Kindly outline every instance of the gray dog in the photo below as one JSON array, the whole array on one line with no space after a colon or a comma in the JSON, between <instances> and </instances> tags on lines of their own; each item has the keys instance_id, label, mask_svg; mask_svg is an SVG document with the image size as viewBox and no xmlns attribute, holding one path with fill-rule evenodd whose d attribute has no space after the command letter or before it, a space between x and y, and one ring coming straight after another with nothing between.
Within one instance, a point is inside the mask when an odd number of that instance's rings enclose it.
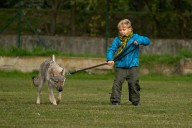
<instances>
[{"instance_id":1,"label":"gray dog","mask_svg":"<svg viewBox=\"0 0 192 128\"><path fill-rule=\"evenodd\" d=\"M37 92L38 90L36 104L40 104L40 96L41 90L46 80L48 81L49 98L50 102L54 105L57 105L61 100L61 96L64 84L66 78L65 77L65 69L59 66L55 61L55 57L53 54L52 57L50 60L47 60L41 64L39 74L37 77L32 77L32 80L35 87L37 87ZM58 93L58 97L57 102L54 96L53 89L54 88L56 88L59 94Z\"/></svg>"}]
</instances>

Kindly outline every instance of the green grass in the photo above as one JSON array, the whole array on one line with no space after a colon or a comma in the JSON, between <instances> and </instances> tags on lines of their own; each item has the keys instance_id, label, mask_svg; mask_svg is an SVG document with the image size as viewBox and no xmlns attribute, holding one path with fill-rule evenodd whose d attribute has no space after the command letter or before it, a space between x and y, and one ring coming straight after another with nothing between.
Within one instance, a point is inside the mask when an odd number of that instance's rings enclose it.
<instances>
[{"instance_id":1,"label":"green grass","mask_svg":"<svg viewBox=\"0 0 192 128\"><path fill-rule=\"evenodd\" d=\"M34 47L30 50L19 48L14 47L4 48L0 48L0 56L49 56L53 54L60 57L66 56L64 57L104 57L104 56L89 54L73 54L60 52L56 50L52 49L46 49L42 47L38 46L36 47Z\"/></svg>"},{"instance_id":2,"label":"green grass","mask_svg":"<svg viewBox=\"0 0 192 128\"><path fill-rule=\"evenodd\" d=\"M174 55L141 55L140 59L140 63L145 64L149 66L154 66L156 64L164 64L173 65L177 65L179 63L180 59L187 58L192 58L192 52L184 49L181 49L177 54L173 56Z\"/></svg>"},{"instance_id":3,"label":"green grass","mask_svg":"<svg viewBox=\"0 0 192 128\"><path fill-rule=\"evenodd\" d=\"M141 93L141 97L142 105L138 107L134 107L127 99L127 84L124 83L122 94L122 105L118 106L113 106L109 104L109 98L111 90L113 76L112 74L104 75L98 75L82 73L73 75L68 77L63 90L62 101L57 107L50 104L48 98L47 87L45 86L42 91L42 100L41 105L35 105L36 95L36 90L31 81L31 76L37 73L30 73L26 74L15 71L16 72L0 72L0 106L1 110L0 119L0 127L13 128L13 127L18 128L64 128L118 128L116 127L125 128L129 127L132 128L163 128L183 128L192 127L192 97L191 92L192 88L191 84L192 80L190 75L186 76L163 76L157 75L141 76L141 81L140 83L142 88Z\"/></svg>"},{"instance_id":4,"label":"green grass","mask_svg":"<svg viewBox=\"0 0 192 128\"><path fill-rule=\"evenodd\" d=\"M0 56L49 56L52 54L56 55L58 57L83 57L100 58L105 58L105 54L104 56L99 55L87 54L72 54L60 52L56 50L52 49L44 49L46 48L36 46L30 50L19 48L14 47L10 47L5 49L6 48L0 48ZM173 56L171 55L140 55L140 62L141 64L149 67L153 67L158 64L165 64L169 65L176 66L178 65L180 60L184 58L192 58L192 52L184 49L181 49L177 54Z\"/></svg>"}]
</instances>

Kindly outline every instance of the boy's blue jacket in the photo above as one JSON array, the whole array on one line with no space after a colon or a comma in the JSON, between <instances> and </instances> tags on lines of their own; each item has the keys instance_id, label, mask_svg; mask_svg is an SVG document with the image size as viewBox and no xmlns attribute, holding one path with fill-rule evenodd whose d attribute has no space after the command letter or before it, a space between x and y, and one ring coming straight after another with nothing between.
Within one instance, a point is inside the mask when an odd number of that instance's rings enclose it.
<instances>
[{"instance_id":1,"label":"boy's blue jacket","mask_svg":"<svg viewBox=\"0 0 192 128\"><path fill-rule=\"evenodd\" d=\"M143 45L146 46L150 44L150 39L147 37L136 34L132 34L134 35L129 39L127 44L126 45L123 52L121 53L126 55L122 55L120 54L121 55L117 58L121 58L116 61L115 62L115 67L120 68L125 68L138 67L139 65L139 45ZM119 37L115 37L114 41L112 43L110 48L108 49L106 59L108 60L106 61L113 60L114 58L114 56L116 52L121 45L121 39L120 41ZM138 45L133 45L134 41L137 41L138 43ZM128 53L127 56L126 53L127 53Z\"/></svg>"}]
</instances>

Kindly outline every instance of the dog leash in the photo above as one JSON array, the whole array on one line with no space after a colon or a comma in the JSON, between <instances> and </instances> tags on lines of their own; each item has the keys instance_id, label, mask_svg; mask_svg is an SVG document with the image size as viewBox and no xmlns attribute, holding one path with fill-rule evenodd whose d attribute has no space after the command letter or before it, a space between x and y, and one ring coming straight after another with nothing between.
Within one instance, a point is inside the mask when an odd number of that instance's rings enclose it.
<instances>
[{"instance_id":1,"label":"dog leash","mask_svg":"<svg viewBox=\"0 0 192 128\"><path fill-rule=\"evenodd\" d=\"M77 73L83 71L94 68L99 67L105 65L107 65L107 62L93 66L85 68L71 72L67 73L67 75L72 75Z\"/></svg>"},{"instance_id":2,"label":"dog leash","mask_svg":"<svg viewBox=\"0 0 192 128\"><path fill-rule=\"evenodd\" d=\"M98 67L103 66L109 64L107 62L93 66L85 68L71 72L66 73L67 77L69 75L72 75L86 70ZM126 54L126 52L130 47L131 45L125 49L124 52L120 53L117 57L112 60L115 61L116 61L120 59L134 51L137 47L136 47L130 51L129 50Z\"/></svg>"}]
</instances>

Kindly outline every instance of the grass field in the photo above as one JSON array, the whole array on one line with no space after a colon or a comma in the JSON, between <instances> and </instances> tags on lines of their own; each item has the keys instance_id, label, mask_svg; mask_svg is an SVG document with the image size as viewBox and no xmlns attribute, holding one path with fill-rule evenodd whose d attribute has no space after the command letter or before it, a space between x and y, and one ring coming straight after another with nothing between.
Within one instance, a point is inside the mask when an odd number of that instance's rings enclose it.
<instances>
[{"instance_id":1,"label":"grass field","mask_svg":"<svg viewBox=\"0 0 192 128\"><path fill-rule=\"evenodd\" d=\"M127 84L124 83L122 95L122 105L118 106L113 106L109 104L109 98L111 90L113 76L111 74L107 77L98 76L80 75L68 76L64 89L61 103L57 106L50 105L48 98L47 88L45 85L42 92L42 105L35 105L36 95L36 90L31 81L31 74L21 75L11 75L4 73L0 73L0 114L0 127L4 128L75 128L141 128L187 128L192 127L192 81L191 76L178 76L174 77L156 76L141 76L141 88L142 86L141 95L142 105L138 107L134 107L127 99Z\"/></svg>"}]
</instances>

